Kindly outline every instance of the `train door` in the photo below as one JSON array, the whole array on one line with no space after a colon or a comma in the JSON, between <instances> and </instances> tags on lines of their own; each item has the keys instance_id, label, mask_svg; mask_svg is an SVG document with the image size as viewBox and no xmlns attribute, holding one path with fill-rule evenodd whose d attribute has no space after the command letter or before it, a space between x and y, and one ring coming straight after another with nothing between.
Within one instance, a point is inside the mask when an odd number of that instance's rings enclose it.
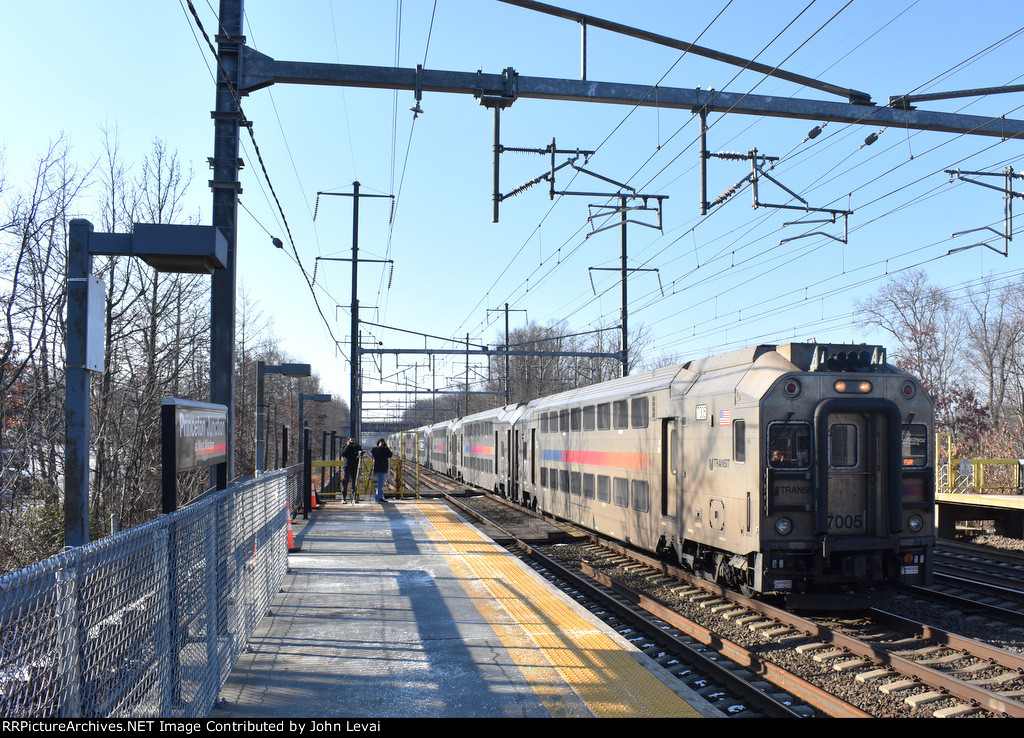
<instances>
[{"instance_id":1,"label":"train door","mask_svg":"<svg viewBox=\"0 0 1024 738\"><path fill-rule=\"evenodd\" d=\"M674 518L677 514L677 507L679 496L680 473L679 466L679 448L678 425L676 418L663 418L661 425L661 495L660 508L662 517Z\"/></svg>"},{"instance_id":2,"label":"train door","mask_svg":"<svg viewBox=\"0 0 1024 738\"><path fill-rule=\"evenodd\" d=\"M530 484L535 488L537 482L536 465L536 428L530 428L530 435L529 451L530 457Z\"/></svg>"},{"instance_id":3,"label":"train door","mask_svg":"<svg viewBox=\"0 0 1024 738\"><path fill-rule=\"evenodd\" d=\"M829 535L852 536L877 536L883 534L878 528L879 517L875 498L880 479L884 479L881 467L885 464L878 444L885 435L880 428L872 428L873 423L883 424L881 417L859 413L834 413L829 417L828 432L828 501L827 531Z\"/></svg>"},{"instance_id":4,"label":"train door","mask_svg":"<svg viewBox=\"0 0 1024 738\"><path fill-rule=\"evenodd\" d=\"M520 435L519 431L511 429L507 431L507 451L508 466L506 478L508 483L508 493L511 499L518 500L518 490L519 486L518 473L518 454L517 452L520 447L519 439Z\"/></svg>"}]
</instances>

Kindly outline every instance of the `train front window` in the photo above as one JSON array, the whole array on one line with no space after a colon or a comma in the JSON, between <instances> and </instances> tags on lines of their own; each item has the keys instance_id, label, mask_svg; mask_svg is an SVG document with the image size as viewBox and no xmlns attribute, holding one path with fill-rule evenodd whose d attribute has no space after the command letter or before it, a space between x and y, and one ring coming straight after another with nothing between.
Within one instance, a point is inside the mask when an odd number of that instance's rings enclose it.
<instances>
[{"instance_id":1,"label":"train front window","mask_svg":"<svg viewBox=\"0 0 1024 738\"><path fill-rule=\"evenodd\" d=\"M771 468L778 469L805 469L810 466L811 430L809 423L775 422L768 425L768 463Z\"/></svg>"},{"instance_id":2,"label":"train front window","mask_svg":"<svg viewBox=\"0 0 1024 738\"><path fill-rule=\"evenodd\" d=\"M829 463L832 468L850 468L858 466L858 438L857 427L852 424L838 423L831 426L829 430Z\"/></svg>"},{"instance_id":3,"label":"train front window","mask_svg":"<svg viewBox=\"0 0 1024 738\"><path fill-rule=\"evenodd\" d=\"M903 427L902 450L903 465L911 467L922 467L927 465L928 457L928 441L927 426L923 424L912 424Z\"/></svg>"}]
</instances>

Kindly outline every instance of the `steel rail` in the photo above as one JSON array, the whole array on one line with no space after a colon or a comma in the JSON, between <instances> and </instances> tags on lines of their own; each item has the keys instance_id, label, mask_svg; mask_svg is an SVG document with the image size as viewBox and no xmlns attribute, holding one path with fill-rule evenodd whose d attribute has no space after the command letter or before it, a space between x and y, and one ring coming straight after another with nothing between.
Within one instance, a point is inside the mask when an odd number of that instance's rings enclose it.
<instances>
[{"instance_id":1,"label":"steel rail","mask_svg":"<svg viewBox=\"0 0 1024 738\"><path fill-rule=\"evenodd\" d=\"M625 548L602 540L601 544L644 563L670 576L675 576L728 600L785 624L825 643L829 643L878 665L890 667L902 674L939 689L952 696L996 714L1012 717L1024 717L1024 703L936 670L891 652L881 645L867 643L828 628L790 612L758 600L749 599L738 593L697 578L682 570ZM921 638L931 638L985 659L996 660L1007 669L1024 669L1024 662L1020 662L1016 654L922 624L916 624Z\"/></svg>"}]
</instances>

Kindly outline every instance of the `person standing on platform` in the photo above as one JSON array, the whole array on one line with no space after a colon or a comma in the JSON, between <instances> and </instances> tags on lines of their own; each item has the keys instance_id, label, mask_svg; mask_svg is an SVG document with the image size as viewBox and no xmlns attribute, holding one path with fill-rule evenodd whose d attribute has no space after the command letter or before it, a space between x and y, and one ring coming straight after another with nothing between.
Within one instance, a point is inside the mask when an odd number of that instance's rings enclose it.
<instances>
[{"instance_id":1,"label":"person standing on platform","mask_svg":"<svg viewBox=\"0 0 1024 738\"><path fill-rule=\"evenodd\" d=\"M371 451L374 461L374 471L377 480L376 491L376 500L379 504L384 502L384 487L389 468L389 460L393 455L384 438L380 438L375 446Z\"/></svg>"},{"instance_id":2,"label":"person standing on platform","mask_svg":"<svg viewBox=\"0 0 1024 738\"><path fill-rule=\"evenodd\" d=\"M345 447L341 453L342 457L345 461L343 473L342 490L343 502L347 501L347 490L350 481L352 485L353 503L356 499L356 484L359 460L363 453L362 447L356 441L355 437L350 437Z\"/></svg>"}]
</instances>

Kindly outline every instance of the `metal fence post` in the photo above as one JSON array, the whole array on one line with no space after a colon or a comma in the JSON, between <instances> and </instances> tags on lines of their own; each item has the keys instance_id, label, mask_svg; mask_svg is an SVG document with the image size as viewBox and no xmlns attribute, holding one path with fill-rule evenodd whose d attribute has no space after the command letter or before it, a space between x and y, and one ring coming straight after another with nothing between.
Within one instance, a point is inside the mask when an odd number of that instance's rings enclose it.
<instances>
[{"instance_id":1,"label":"metal fence post","mask_svg":"<svg viewBox=\"0 0 1024 738\"><path fill-rule=\"evenodd\" d=\"M303 505L303 518L308 520L311 509L311 487L312 481L311 464L309 442L310 432L307 427L303 432L302 447L302 455L301 459L303 466L303 489L302 493Z\"/></svg>"},{"instance_id":2,"label":"metal fence post","mask_svg":"<svg viewBox=\"0 0 1024 738\"><path fill-rule=\"evenodd\" d=\"M153 534L155 588L158 595L156 601L162 612L163 617L156 620L160 625L154 635L156 658L162 667L161 671L166 681L161 692L161 715L171 716L179 701L178 624L177 609L177 568L174 561L176 548L175 535L175 523L173 517L164 517L162 525L155 528Z\"/></svg>"}]
</instances>

